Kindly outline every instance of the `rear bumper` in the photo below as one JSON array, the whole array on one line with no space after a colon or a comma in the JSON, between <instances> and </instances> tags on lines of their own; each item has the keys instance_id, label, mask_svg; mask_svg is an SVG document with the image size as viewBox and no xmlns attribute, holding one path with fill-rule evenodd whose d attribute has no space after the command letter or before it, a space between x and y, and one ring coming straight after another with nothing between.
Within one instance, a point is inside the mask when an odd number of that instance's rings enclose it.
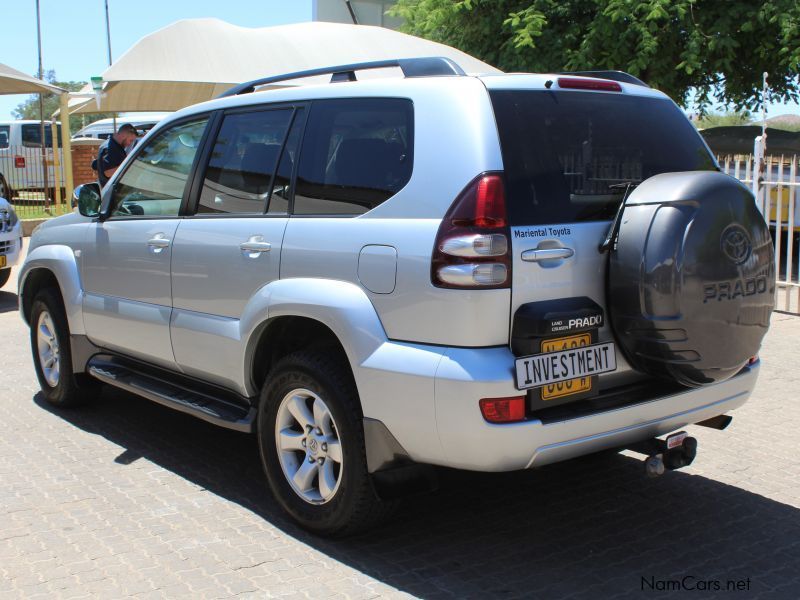
<instances>
[{"instance_id":1,"label":"rear bumper","mask_svg":"<svg viewBox=\"0 0 800 600\"><path fill-rule=\"evenodd\" d=\"M500 425L487 423L479 412L479 398L520 395L513 385L513 356L507 348L467 349L429 348L430 369L423 369L433 376L433 394L419 396L430 387L421 384L421 370L417 367L414 374L393 372L385 364L381 370L384 383L381 401L362 396L366 416L382 420L411 458L417 461L476 471L508 471L536 467L666 434L697 422L725 413L742 405L751 394L757 378L758 363L726 382L698 389L692 389L592 414L545 423L535 419L519 423ZM414 414L397 410L398 406L415 407ZM386 411L381 408L386 402L399 403ZM409 421L417 421L416 432L409 431ZM396 348L392 359L397 360L403 352ZM427 412L435 423L429 424L423 419ZM403 380L412 377L407 388ZM368 407L374 407L374 414L368 414ZM435 434L439 444L431 443ZM415 346L417 361L420 346ZM433 404L432 411L426 405L428 401Z\"/></svg>"}]
</instances>

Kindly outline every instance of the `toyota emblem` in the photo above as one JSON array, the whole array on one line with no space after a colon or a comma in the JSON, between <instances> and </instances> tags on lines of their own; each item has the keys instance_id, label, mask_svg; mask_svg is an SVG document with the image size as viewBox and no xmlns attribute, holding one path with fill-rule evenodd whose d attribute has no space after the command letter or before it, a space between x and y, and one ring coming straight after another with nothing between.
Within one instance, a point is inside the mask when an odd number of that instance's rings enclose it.
<instances>
[{"instance_id":1,"label":"toyota emblem","mask_svg":"<svg viewBox=\"0 0 800 600\"><path fill-rule=\"evenodd\" d=\"M726 256L736 265L744 263L750 256L752 252L752 244L749 236L746 230L741 226L737 224L730 224L723 232L720 239L721 249Z\"/></svg>"}]
</instances>

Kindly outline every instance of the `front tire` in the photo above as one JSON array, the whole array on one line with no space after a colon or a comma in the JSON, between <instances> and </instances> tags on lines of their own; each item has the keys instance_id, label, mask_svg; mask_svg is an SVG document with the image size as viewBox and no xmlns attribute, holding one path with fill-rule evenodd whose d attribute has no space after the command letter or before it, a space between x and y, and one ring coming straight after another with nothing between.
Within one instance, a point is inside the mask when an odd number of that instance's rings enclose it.
<instances>
[{"instance_id":1,"label":"front tire","mask_svg":"<svg viewBox=\"0 0 800 600\"><path fill-rule=\"evenodd\" d=\"M0 197L5 198L8 202L12 202L13 191L8 184L4 177L0 174Z\"/></svg>"},{"instance_id":2,"label":"front tire","mask_svg":"<svg viewBox=\"0 0 800 600\"><path fill-rule=\"evenodd\" d=\"M60 296L56 290L48 288L38 292L33 301L30 319L30 340L35 369L45 400L53 406L62 407L81 405L95 397L100 384L84 374L73 374L69 328Z\"/></svg>"},{"instance_id":3,"label":"front tire","mask_svg":"<svg viewBox=\"0 0 800 600\"><path fill-rule=\"evenodd\" d=\"M2 288L8 281L10 277L11 273L11 268L8 268L0 270L0 288Z\"/></svg>"},{"instance_id":4,"label":"front tire","mask_svg":"<svg viewBox=\"0 0 800 600\"><path fill-rule=\"evenodd\" d=\"M332 353L317 351L294 353L280 360L272 370L262 391L258 419L258 441L263 465L274 496L294 520L313 533L331 536L349 535L373 526L391 510L391 506L381 501L375 493L367 468L361 410L355 385L347 365Z\"/></svg>"}]
</instances>

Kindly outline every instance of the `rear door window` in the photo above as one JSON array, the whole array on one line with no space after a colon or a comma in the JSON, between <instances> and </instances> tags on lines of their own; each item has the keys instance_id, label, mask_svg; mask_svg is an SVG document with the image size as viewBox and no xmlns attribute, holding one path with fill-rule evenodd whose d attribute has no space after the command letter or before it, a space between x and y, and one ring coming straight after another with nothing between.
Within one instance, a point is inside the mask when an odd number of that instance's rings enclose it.
<instances>
[{"instance_id":1,"label":"rear door window","mask_svg":"<svg viewBox=\"0 0 800 600\"><path fill-rule=\"evenodd\" d=\"M628 182L636 184L659 173L695 170L716 170L716 164L698 133L675 105L670 100L605 93L502 90L490 92L501 142L509 205L509 216L512 225L537 225L606 220L613 219Z\"/></svg>"},{"instance_id":2,"label":"rear door window","mask_svg":"<svg viewBox=\"0 0 800 600\"><path fill-rule=\"evenodd\" d=\"M294 112L292 108L264 110L226 115L216 139L206 172L197 210L198 213L261 214L265 212L272 181L288 129Z\"/></svg>"},{"instance_id":3,"label":"rear door window","mask_svg":"<svg viewBox=\"0 0 800 600\"><path fill-rule=\"evenodd\" d=\"M10 144L10 126L6 125L4 126L0 126L0 148L8 148Z\"/></svg>"},{"instance_id":4,"label":"rear door window","mask_svg":"<svg viewBox=\"0 0 800 600\"><path fill-rule=\"evenodd\" d=\"M410 178L413 161L413 108L410 100L389 98L359 98L317 101L312 105L304 137L299 161L293 212L302 215L356 215L364 213L381 204L405 186Z\"/></svg>"},{"instance_id":5,"label":"rear door window","mask_svg":"<svg viewBox=\"0 0 800 600\"><path fill-rule=\"evenodd\" d=\"M273 179L272 191L268 203L267 214L285 214L289 212L289 203L291 196L291 181L294 167L297 162L300 139L304 124L305 108L299 107L295 112L290 131L282 152L278 168Z\"/></svg>"}]
</instances>

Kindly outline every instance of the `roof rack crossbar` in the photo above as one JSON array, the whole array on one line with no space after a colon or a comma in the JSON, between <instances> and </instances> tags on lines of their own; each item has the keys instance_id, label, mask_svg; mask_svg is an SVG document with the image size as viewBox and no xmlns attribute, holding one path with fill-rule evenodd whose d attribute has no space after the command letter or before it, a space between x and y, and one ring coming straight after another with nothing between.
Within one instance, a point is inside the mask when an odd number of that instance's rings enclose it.
<instances>
[{"instance_id":1,"label":"roof rack crossbar","mask_svg":"<svg viewBox=\"0 0 800 600\"><path fill-rule=\"evenodd\" d=\"M405 77L450 76L462 76L466 74L457 63L446 57L421 57L418 58L393 59L327 67L296 72L257 79L237 85L221 94L220 98L250 93L260 86L284 81L329 74L333 75L331 82L355 80L355 71L362 70L398 67L402 70Z\"/></svg>"},{"instance_id":2,"label":"roof rack crossbar","mask_svg":"<svg viewBox=\"0 0 800 600\"><path fill-rule=\"evenodd\" d=\"M578 71L562 72L558 74L573 75L588 77L606 79L631 84L637 85L649 88L650 86L636 77L628 73L617 70L599 70L595 71Z\"/></svg>"}]
</instances>

